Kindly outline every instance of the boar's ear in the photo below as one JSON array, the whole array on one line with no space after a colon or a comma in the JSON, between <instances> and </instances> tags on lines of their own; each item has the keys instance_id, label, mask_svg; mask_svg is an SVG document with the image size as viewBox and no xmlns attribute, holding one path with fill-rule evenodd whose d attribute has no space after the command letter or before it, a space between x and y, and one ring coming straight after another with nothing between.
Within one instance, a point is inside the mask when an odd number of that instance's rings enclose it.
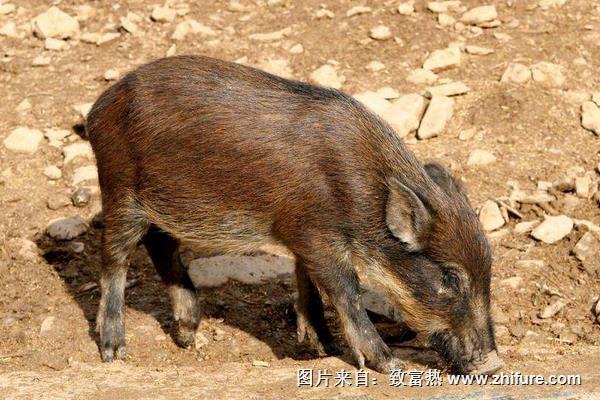
<instances>
[{"instance_id":1,"label":"boar's ear","mask_svg":"<svg viewBox=\"0 0 600 400\"><path fill-rule=\"evenodd\" d=\"M386 208L386 224L394 236L403 242L406 243L409 251L419 251L422 247L424 234L428 231L431 221L431 214L416 193L396 179L394 178L388 180L389 193Z\"/></svg>"},{"instance_id":2,"label":"boar's ear","mask_svg":"<svg viewBox=\"0 0 600 400\"><path fill-rule=\"evenodd\" d=\"M459 181L453 177L447 169L443 167L440 163L436 162L428 162L424 167L426 172L433 181L448 194L457 192L463 194L465 193L463 187Z\"/></svg>"}]
</instances>

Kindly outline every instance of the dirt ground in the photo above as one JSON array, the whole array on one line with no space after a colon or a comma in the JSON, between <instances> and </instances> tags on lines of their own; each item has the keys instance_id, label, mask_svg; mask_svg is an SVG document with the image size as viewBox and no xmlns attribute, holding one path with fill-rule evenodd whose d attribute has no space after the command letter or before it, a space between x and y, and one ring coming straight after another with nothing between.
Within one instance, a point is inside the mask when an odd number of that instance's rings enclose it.
<instances>
[{"instance_id":1,"label":"dirt ground","mask_svg":"<svg viewBox=\"0 0 600 400\"><path fill-rule=\"evenodd\" d=\"M312 71L329 61L346 80L341 89L351 94L389 86L401 93L421 93L429 85L409 83L406 78L413 69L420 68L429 53L456 41L494 49L489 55L462 54L461 65L438 73L441 79L464 81L472 91L455 99L454 114L441 135L427 140L415 140L413 132L407 139L410 148L423 160L437 159L462 177L474 206L510 195L512 181L524 189L535 189L539 181L559 182L571 168L578 167L598 181L599 138L581 126L581 103L600 90L600 3L590 0L570 0L544 10L537 1L486 1L496 6L501 26L483 29L441 27L425 2L415 0L413 15L399 15L397 1L264 0L240 1L241 8L224 1L174 1L169 6L182 11L172 22L152 22L153 1L52 1L67 14L79 17L80 30L61 51L44 50L44 42L27 29L32 19L49 8L49 1L14 1L15 9L0 17L0 28L13 21L20 37L0 36L0 141L17 128L70 130L70 135L55 147L44 138L34 154L22 154L0 147L0 399L70 398L74 399L219 398L349 398L529 398L600 399L600 327L592 310L600 294L600 274L583 266L572 251L587 229L577 226L561 240L549 245L513 231L516 224L554 212L600 225L598 203L564 192L549 211L534 205L518 205L522 220L511 214L507 224L490 235L495 257L492 290L500 353L507 365L505 370L533 374L582 374L581 386L444 386L440 388L390 387L385 376L376 374L380 383L367 388L301 388L296 383L298 368L354 370L348 352L340 358L317 358L303 345L297 343L293 299L295 284L290 276L254 285L231 281L221 287L199 289L205 316L199 330L209 343L195 350L178 349L171 337L172 318L167 294L142 247L132 257L126 294L127 362L101 364L93 324L98 303L99 229L91 221L100 208L96 182L85 183L94 193L90 202L78 208L67 203L75 188L71 183L75 169L94 163L84 156L64 165L62 147L83 141L80 117L72 106L92 102L110 83L104 73L112 68L121 74L147 61L162 57L176 44L175 54L201 54L258 66L285 59L294 78L307 81ZM531 81L521 84L499 82L508 64L516 62L530 66L543 60L563 66L566 80L560 87L550 87ZM71 241L55 241L45 234L49 220L78 215L90 224L85 233ZM422 370L437 365L434 353L405 345L394 350L408 361L408 368ZM215 35L189 34L181 42L170 38L178 23L191 18L213 29ZM470 152L480 148L494 153L496 162L478 166L466 165ZM84 33L120 33L114 40L97 46L80 39ZM277 41L252 41L250 34L277 31L289 27L291 32ZM369 29L382 24L389 27L394 38L382 41L369 39ZM132 12L140 16L135 35L120 28L120 18ZM559 299L567 305L550 318L539 318L540 312ZM42 173L49 164L58 166L63 176L52 181ZM347 18L346 11L357 5L369 6L372 11ZM381 61L386 67L376 73L365 67L372 61ZM32 66L39 55L51 57L48 65ZM542 260L543 266L523 266L520 260ZM465 141L459 134L474 127L476 134ZM461 3L469 9L482 3L466 0ZM331 10L332 17L317 17L321 9ZM82 5L89 5L93 13L85 19ZM300 54L289 50L298 42L304 47Z\"/></svg>"}]
</instances>

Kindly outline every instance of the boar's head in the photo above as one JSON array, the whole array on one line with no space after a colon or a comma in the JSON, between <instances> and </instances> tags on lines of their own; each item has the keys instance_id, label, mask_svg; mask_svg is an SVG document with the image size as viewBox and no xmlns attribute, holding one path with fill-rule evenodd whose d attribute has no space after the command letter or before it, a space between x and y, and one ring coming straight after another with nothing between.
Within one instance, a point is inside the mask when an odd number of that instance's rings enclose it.
<instances>
[{"instance_id":1,"label":"boar's head","mask_svg":"<svg viewBox=\"0 0 600 400\"><path fill-rule=\"evenodd\" d=\"M491 373L503 366L496 352L493 323L490 312L490 286L492 255L490 247L478 218L460 185L443 167L436 163L425 165L426 176L420 181L405 180L406 184L401 183L399 179L388 179L388 196L386 204L386 224L389 231L383 240L382 255L375 264L380 266L372 277L387 289L391 302L399 309L406 324L417 332L427 335L433 348L438 351L454 373Z\"/></svg>"}]
</instances>

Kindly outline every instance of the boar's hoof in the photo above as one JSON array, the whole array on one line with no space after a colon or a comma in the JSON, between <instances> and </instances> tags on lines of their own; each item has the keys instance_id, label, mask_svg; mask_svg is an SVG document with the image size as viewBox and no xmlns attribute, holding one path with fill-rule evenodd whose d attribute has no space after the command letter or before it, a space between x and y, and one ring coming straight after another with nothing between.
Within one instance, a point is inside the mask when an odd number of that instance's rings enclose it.
<instances>
[{"instance_id":1,"label":"boar's hoof","mask_svg":"<svg viewBox=\"0 0 600 400\"><path fill-rule=\"evenodd\" d=\"M368 367L380 373L385 374L389 374L391 369L402 369L406 366L401 360L395 357L390 358L381 360L373 361L369 361L367 364Z\"/></svg>"},{"instance_id":2,"label":"boar's hoof","mask_svg":"<svg viewBox=\"0 0 600 400\"><path fill-rule=\"evenodd\" d=\"M505 364L499 357L496 351L491 351L493 352L488 353L484 362L480 364L476 365L476 367L469 373L472 375L490 375L499 370L503 368Z\"/></svg>"},{"instance_id":3,"label":"boar's hoof","mask_svg":"<svg viewBox=\"0 0 600 400\"><path fill-rule=\"evenodd\" d=\"M174 339L176 343L179 347L186 348L190 348L194 344L195 340L195 329L191 329L178 324L178 325Z\"/></svg>"},{"instance_id":4,"label":"boar's hoof","mask_svg":"<svg viewBox=\"0 0 600 400\"><path fill-rule=\"evenodd\" d=\"M126 355L125 346L119 346L116 350L111 347L105 347L102 351L102 360L105 362L111 362L115 360L124 360Z\"/></svg>"}]
</instances>

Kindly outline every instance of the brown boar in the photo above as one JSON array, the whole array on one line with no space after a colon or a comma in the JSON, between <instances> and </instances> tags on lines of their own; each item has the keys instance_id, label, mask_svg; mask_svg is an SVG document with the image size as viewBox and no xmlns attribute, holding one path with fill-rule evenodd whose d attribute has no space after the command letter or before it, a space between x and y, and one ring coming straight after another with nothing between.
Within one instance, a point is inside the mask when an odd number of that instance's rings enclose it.
<instances>
[{"instance_id":1,"label":"brown boar","mask_svg":"<svg viewBox=\"0 0 600 400\"><path fill-rule=\"evenodd\" d=\"M433 345L455 371L472 371L485 364L487 373L497 368L494 336L490 310L491 250L476 216L459 184L439 164L422 165L387 124L343 92L277 77L252 68L205 57L183 56L157 60L132 71L101 95L88 116L88 134L97 159L104 215L102 293L97 322L102 357L106 361L125 358L123 303L128 256L140 240L144 243L157 270L168 288L178 326L177 343L185 347L192 344L200 316L194 288L178 253L179 243L187 243L203 255L252 252L265 244L283 244L297 256L299 339L307 338L314 346L330 354L336 351L325 320L318 288L327 294L340 319L348 343L360 367L365 365L382 372L401 365L376 331L360 301L356 266L363 265L371 279L379 283L412 329L429 336Z\"/></svg>"}]
</instances>

